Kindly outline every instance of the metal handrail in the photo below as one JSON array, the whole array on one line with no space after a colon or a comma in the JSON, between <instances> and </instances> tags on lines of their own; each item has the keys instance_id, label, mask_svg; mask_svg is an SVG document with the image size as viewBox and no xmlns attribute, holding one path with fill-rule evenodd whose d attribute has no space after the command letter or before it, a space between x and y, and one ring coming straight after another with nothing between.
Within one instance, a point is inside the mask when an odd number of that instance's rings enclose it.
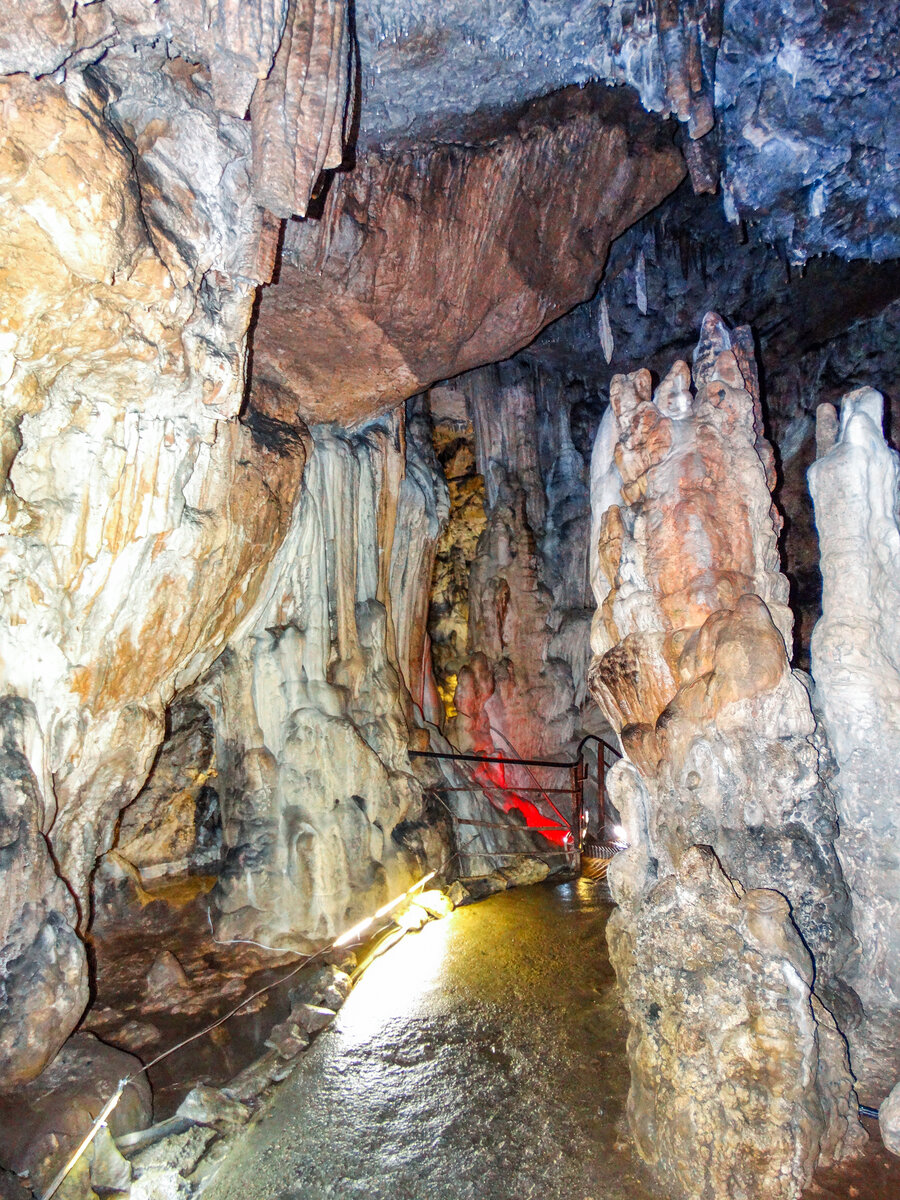
<instances>
[{"instance_id":1,"label":"metal handrail","mask_svg":"<svg viewBox=\"0 0 900 1200\"><path fill-rule=\"evenodd\" d=\"M573 768L581 761L585 744L589 741L594 741L611 752L618 758L622 757L621 752L598 735L588 734L581 739L574 760L551 760L485 756L473 754L414 750L409 751L410 757L418 757L492 763L500 763L510 765L537 766L552 768Z\"/></svg>"},{"instance_id":2,"label":"metal handrail","mask_svg":"<svg viewBox=\"0 0 900 1200\"><path fill-rule=\"evenodd\" d=\"M411 750L409 752L410 757L420 757L478 762L499 763L510 765L538 766L564 768L571 768L575 763L535 759L529 759L485 756L472 754Z\"/></svg>"},{"instance_id":3,"label":"metal handrail","mask_svg":"<svg viewBox=\"0 0 900 1200\"><path fill-rule=\"evenodd\" d=\"M475 781L468 787L451 786L428 789L437 793L480 791L491 806L495 807L488 793L539 793L545 796L548 803L564 824L558 826L524 827L462 819L451 814L458 824L519 830L529 828L536 833L568 828L573 837L575 845L580 850L583 840L584 785L587 776L587 769L584 759L584 749L589 740L598 743L597 766L597 779L601 829L605 826L606 790L606 769L605 751L609 750L617 759L622 757L621 752L598 735L588 734L580 740L574 760L525 759L517 757L482 755L467 753L424 750L409 750L410 757L424 758L472 763L497 764L565 770L572 772L573 788L518 788ZM548 793L572 795L574 800L572 821L568 821L551 800Z\"/></svg>"}]
</instances>

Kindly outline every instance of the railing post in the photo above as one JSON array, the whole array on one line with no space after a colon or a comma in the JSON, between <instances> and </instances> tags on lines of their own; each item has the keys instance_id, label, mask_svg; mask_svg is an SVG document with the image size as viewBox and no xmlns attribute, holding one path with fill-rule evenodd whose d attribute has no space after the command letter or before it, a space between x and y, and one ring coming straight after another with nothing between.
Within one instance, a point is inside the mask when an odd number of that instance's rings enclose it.
<instances>
[{"instance_id":1,"label":"railing post","mask_svg":"<svg viewBox=\"0 0 900 1200\"><path fill-rule=\"evenodd\" d=\"M598 804L599 836L601 840L606 840L606 774L605 751L603 743L599 741L597 756L597 782Z\"/></svg>"},{"instance_id":2,"label":"railing post","mask_svg":"<svg viewBox=\"0 0 900 1200\"><path fill-rule=\"evenodd\" d=\"M585 763L580 753L578 758L572 770L574 798L573 827L573 838L575 850L580 853L583 842L584 785L585 773Z\"/></svg>"}]
</instances>

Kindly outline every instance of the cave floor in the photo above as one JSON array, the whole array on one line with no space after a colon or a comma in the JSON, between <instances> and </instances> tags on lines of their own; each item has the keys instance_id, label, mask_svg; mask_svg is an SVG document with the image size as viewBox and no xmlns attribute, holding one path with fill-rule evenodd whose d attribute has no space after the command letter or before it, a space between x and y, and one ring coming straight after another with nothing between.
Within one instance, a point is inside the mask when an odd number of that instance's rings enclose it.
<instances>
[{"instance_id":1,"label":"cave floor","mask_svg":"<svg viewBox=\"0 0 900 1200\"><path fill-rule=\"evenodd\" d=\"M346 1002L334 1027L318 1038L297 1069L231 1151L203 1195L214 1200L314 1200L333 1197L383 1200L647 1200L660 1198L619 1136L628 1083L625 1047L626 1026L606 952L605 925L610 908L601 884L579 879L571 883L520 888L461 909L413 934L371 964Z\"/></svg>"},{"instance_id":2,"label":"cave floor","mask_svg":"<svg viewBox=\"0 0 900 1200\"><path fill-rule=\"evenodd\" d=\"M624 1046L627 1030L606 948L605 925L611 909L603 883L582 880L520 888L463 908L409 936L372 962L344 1005L334 1026L317 1038L296 1069L232 1147L203 1192L204 1200L528 1200L668 1200L632 1155L622 1123L629 1078ZM863 1158L817 1177L804 1200L881 1200L900 1195L900 1164L882 1149L875 1122L865 1122L872 1139Z\"/></svg>"}]
</instances>

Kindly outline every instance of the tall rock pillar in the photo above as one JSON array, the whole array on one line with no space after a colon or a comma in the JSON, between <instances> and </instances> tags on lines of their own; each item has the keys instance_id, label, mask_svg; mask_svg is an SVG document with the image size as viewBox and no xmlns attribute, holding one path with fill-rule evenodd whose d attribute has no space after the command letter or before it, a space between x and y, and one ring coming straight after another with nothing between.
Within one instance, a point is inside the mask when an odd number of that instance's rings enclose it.
<instances>
[{"instance_id":1,"label":"tall rock pillar","mask_svg":"<svg viewBox=\"0 0 900 1200\"><path fill-rule=\"evenodd\" d=\"M618 909L609 922L610 949L631 1023L629 1117L639 1153L657 1169L672 1193L702 1200L723 1196L780 1200L797 1198L818 1165L850 1154L861 1139L844 1045L829 1011L853 1007L838 978L851 949L848 899L833 846L836 830L833 798L821 779L828 753L812 715L807 689L788 664L791 618L778 556L779 519L771 501L770 451L762 436L754 366L745 331L728 332L715 313L707 315L692 367L677 361L654 393L647 370L613 378L610 409L598 433L592 465L593 581L598 607L592 634L591 690L622 741L626 756L609 780L632 846L609 870Z\"/></svg>"},{"instance_id":2,"label":"tall rock pillar","mask_svg":"<svg viewBox=\"0 0 900 1200\"><path fill-rule=\"evenodd\" d=\"M823 588L822 616L814 630L811 648L817 700L839 768L836 782L840 828L837 849L852 897L854 929L861 951L851 964L850 978L864 1008L859 1024L846 1030L862 1099L877 1106L900 1076L900 1046L896 1035L900 1017L900 521L900 456L888 446L882 433L883 399L873 388L861 388L843 397L839 426L833 405L820 405L818 417L817 459L808 472L819 539Z\"/></svg>"}]
</instances>

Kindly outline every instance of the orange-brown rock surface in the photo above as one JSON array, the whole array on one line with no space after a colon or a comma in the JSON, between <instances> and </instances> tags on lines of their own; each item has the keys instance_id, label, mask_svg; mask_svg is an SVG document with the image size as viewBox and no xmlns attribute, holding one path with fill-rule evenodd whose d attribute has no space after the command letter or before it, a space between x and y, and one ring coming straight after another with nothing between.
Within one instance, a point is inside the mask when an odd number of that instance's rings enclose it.
<instances>
[{"instance_id":1,"label":"orange-brown rock surface","mask_svg":"<svg viewBox=\"0 0 900 1200\"><path fill-rule=\"evenodd\" d=\"M244 384L243 340L253 296L250 284L162 260L149 234L130 157L88 92L75 96L49 81L18 79L0 84L4 134L0 149L4 267L0 280L4 442L0 573L6 605L0 648L3 691L29 704L34 718L25 751L40 794L35 826L49 838L57 865L78 901L82 925L90 916L86 882L96 855L107 847L119 810L140 788L162 736L164 707L221 649L229 633L252 608L268 561L285 530L304 463L303 445L295 432L277 444L237 421ZM17 1021L32 1000L20 986L4 1019ZM29 1051L21 1070L32 1075L42 1056ZM5 1059L4 1078L15 1079L19 1066ZM39 940L42 923L36 918L30 935ZM78 1018L69 1005L68 1027Z\"/></svg>"},{"instance_id":2,"label":"orange-brown rock surface","mask_svg":"<svg viewBox=\"0 0 900 1200\"><path fill-rule=\"evenodd\" d=\"M119 812L141 788L165 733L165 707L210 664L242 621L251 619L267 569L288 527L305 461L304 431L296 419L288 429L250 409L239 419L246 387L246 340L256 286L272 274L281 217L304 211L321 171L341 161L349 65L347 6L324 0L254 0L205 6L193 0L105 1L90 5L12 4L0 22L0 239L5 247L0 277L0 486L0 574L5 602L0 645L0 691L6 698L3 745L14 769L1 811L15 833L6 852L15 881L0 907L0 958L6 967L0 1026L0 1087L35 1076L76 1023L87 999L87 966L79 938L92 919L89 880L97 859L111 844ZM141 829L131 830L142 866L164 866L184 839L169 821L170 846L149 847Z\"/></svg>"},{"instance_id":3,"label":"orange-brown rock surface","mask_svg":"<svg viewBox=\"0 0 900 1200\"><path fill-rule=\"evenodd\" d=\"M264 291L254 338L254 371L281 389L281 403L270 411L282 419L297 411L307 420L362 418L387 408L433 382L508 355L531 340L545 324L592 293L612 239L671 191L685 174L683 160L665 135L623 95L588 87L535 103L488 144L458 143L398 151L370 152L351 173L335 175L318 222L288 224L278 280Z\"/></svg>"}]
</instances>

